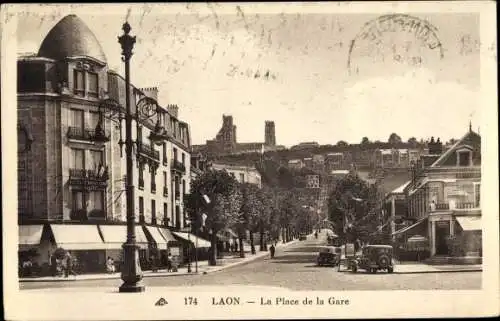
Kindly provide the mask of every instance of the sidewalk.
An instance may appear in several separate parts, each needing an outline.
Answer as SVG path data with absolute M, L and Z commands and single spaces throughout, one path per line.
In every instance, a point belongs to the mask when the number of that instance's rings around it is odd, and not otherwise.
M 178 272 L 166 272 L 164 269 L 157 272 L 147 271 L 143 271 L 143 277 L 161 277 L 180 276 L 202 274 L 206 274 L 220 271 L 232 267 L 245 264 L 266 256 L 270 256 L 269 251 L 258 251 L 259 247 L 257 244 L 256 249 L 256 254 L 252 255 L 250 251 L 250 245 L 245 244 L 245 258 L 240 258 L 238 254 L 233 253 L 227 254 L 224 258 L 216 260 L 218 265 L 214 266 L 209 266 L 207 261 L 198 261 L 198 273 L 195 272 L 195 262 L 192 262 L 191 266 L 192 272 L 188 274 L 186 265 L 180 268 L 179 267 Z M 50 276 L 44 277 L 19 278 L 19 282 L 60 282 L 75 281 L 94 280 L 117 279 L 121 279 L 121 273 L 115 273 L 111 274 L 103 273 L 98 274 L 84 274 L 75 276 L 63 277 L 54 277 Z M 277 249 L 287 247 L 298 242 L 298 239 L 285 244 L 281 243 L 276 244 Z
M 404 274 L 421 273 L 439 273 L 462 272 L 478 272 L 482 271 L 482 265 L 444 265 L 436 266 L 420 263 L 408 264 L 402 263 L 404 264 L 396 264 L 394 267 L 394 273 Z

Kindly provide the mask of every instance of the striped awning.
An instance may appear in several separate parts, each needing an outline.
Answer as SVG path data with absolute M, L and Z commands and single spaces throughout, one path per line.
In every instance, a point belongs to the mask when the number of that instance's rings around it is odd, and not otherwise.
M 160 232 L 157 227 L 149 226 L 145 226 L 145 227 L 150 234 L 156 244 L 158 249 L 162 249 L 166 250 L 167 248 L 167 242 L 163 236 Z

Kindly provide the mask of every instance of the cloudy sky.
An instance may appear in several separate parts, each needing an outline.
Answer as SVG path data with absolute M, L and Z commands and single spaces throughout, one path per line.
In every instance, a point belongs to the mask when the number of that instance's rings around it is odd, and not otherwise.
M 275 120 L 277 143 L 289 146 L 304 141 L 316 141 L 322 144 L 334 144 L 341 139 L 356 143 L 365 135 L 372 140 L 386 140 L 393 131 L 406 140 L 413 135 L 418 138 L 439 137 L 443 140 L 462 136 L 471 120 L 476 129 L 480 121 L 479 96 L 480 83 L 479 30 L 479 14 L 410 14 L 430 24 L 443 49 L 430 49 L 419 37 L 400 29 L 394 28 L 381 34 L 376 40 L 359 36 L 365 24 L 377 18 L 379 14 L 338 14 L 325 12 L 311 13 L 257 13 L 247 8 L 234 6 L 229 10 L 213 5 L 200 4 L 191 6 L 150 6 L 108 6 L 96 11 L 73 6 L 55 7 L 31 7 L 18 17 L 18 52 L 36 52 L 48 31 L 65 15 L 73 13 L 85 21 L 101 43 L 110 67 L 123 74 L 118 37 L 121 33 L 121 26 L 126 16 L 137 39 L 131 66 L 131 80 L 139 87 L 160 87 L 160 104 L 177 103 L 180 107 L 180 118 L 190 123 L 193 143 L 198 144 L 214 137 L 222 122 L 222 114 L 232 114 L 237 127 L 238 142 L 264 141 L 264 120 Z M 349 48 L 353 39 L 355 44 L 352 51 L 350 70 L 348 66 Z

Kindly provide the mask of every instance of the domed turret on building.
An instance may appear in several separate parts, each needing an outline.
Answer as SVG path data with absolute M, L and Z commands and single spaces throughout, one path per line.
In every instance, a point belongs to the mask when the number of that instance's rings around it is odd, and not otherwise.
M 68 15 L 61 20 L 52 28 L 43 41 L 39 50 L 38 56 L 60 60 L 70 57 L 86 56 L 94 58 L 104 63 L 108 62 L 99 42 L 94 34 L 82 20 L 75 15 Z

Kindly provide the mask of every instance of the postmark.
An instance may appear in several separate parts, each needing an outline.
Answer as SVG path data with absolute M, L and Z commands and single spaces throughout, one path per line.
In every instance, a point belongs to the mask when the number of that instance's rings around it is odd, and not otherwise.
M 444 56 L 442 44 L 438 36 L 438 32 L 437 28 L 427 21 L 414 16 L 403 14 L 389 14 L 377 18 L 366 23 L 350 44 L 347 65 L 350 74 L 359 74 L 367 71 L 370 66 L 382 64 L 389 68 L 391 65 L 420 66 L 432 63 L 441 60 Z

